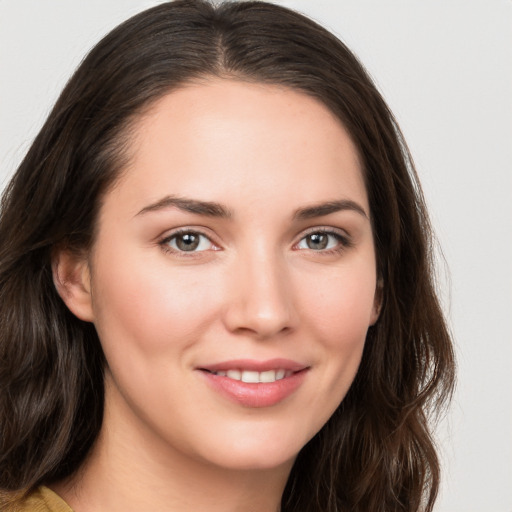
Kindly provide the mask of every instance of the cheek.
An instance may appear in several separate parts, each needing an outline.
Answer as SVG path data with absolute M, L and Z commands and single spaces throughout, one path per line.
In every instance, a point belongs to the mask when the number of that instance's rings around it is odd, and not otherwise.
M 352 267 L 340 270 L 315 281 L 314 286 L 310 286 L 311 293 L 304 296 L 304 303 L 303 310 L 308 312 L 309 321 L 322 336 L 323 341 L 334 347 L 348 346 L 364 342 L 367 330 L 373 319 L 375 308 L 376 277 L 371 264 L 360 268 Z
M 156 355 L 163 351 L 191 342 L 205 328 L 218 309 L 218 297 L 215 292 L 219 284 L 211 281 L 216 278 L 214 273 L 209 276 L 199 270 L 191 271 L 173 268 L 165 264 L 165 257 L 156 257 L 151 259 L 133 258 L 102 259 L 111 263 L 107 266 L 97 267 L 94 278 L 94 304 L 95 324 L 103 344 L 123 342 L 123 347 L 129 350 L 130 346 L 147 353 L 154 351 Z
M 374 310 L 376 278 L 372 271 L 373 267 L 372 264 L 359 268 L 355 265 L 346 271 L 342 269 L 323 281 L 316 281 L 318 286 L 314 288 L 303 308 L 308 314 L 310 333 L 320 342 L 317 347 L 319 360 L 323 360 L 327 363 L 322 366 L 319 389 L 325 389 L 321 396 L 317 395 L 315 399 L 322 403 L 329 414 L 322 419 L 326 421 L 344 398 L 354 379 L 360 364 L 369 325 L 371 324 Z

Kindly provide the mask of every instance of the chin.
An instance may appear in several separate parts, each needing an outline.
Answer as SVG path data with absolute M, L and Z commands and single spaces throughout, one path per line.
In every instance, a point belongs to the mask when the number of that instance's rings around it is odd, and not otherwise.
M 310 438 L 303 437 L 291 438 L 284 429 L 276 435 L 266 432 L 262 429 L 251 435 L 221 440 L 216 445 L 213 451 L 210 451 L 209 457 L 212 462 L 227 469 L 242 471 L 247 470 L 268 470 L 286 467 L 290 469 L 300 451 Z
M 226 455 L 225 452 L 219 464 L 229 470 L 238 471 L 268 471 L 286 468 L 289 472 L 299 452 L 286 455 L 282 454 L 264 454 L 260 451 L 259 453 L 242 453 Z

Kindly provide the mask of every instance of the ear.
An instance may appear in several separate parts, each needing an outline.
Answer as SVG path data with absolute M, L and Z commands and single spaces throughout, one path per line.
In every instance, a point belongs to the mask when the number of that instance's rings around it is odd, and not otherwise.
M 94 318 L 92 306 L 91 283 L 89 268 L 87 258 L 67 249 L 59 249 L 54 251 L 52 258 L 52 271 L 54 284 L 58 293 L 68 308 L 75 316 L 84 321 L 92 322 Z
M 383 296 L 383 279 L 379 278 L 377 282 L 374 300 L 374 302 L 370 319 L 370 325 L 374 325 L 377 321 L 379 317 L 382 308 Z

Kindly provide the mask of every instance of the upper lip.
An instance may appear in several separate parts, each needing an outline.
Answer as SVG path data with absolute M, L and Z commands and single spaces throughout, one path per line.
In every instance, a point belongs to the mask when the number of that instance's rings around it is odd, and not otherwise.
M 212 372 L 226 371 L 232 369 L 236 369 L 262 372 L 271 370 L 282 369 L 289 371 L 297 372 L 307 368 L 309 366 L 289 359 L 279 358 L 261 361 L 252 359 L 237 359 L 201 366 L 197 369 L 206 370 Z

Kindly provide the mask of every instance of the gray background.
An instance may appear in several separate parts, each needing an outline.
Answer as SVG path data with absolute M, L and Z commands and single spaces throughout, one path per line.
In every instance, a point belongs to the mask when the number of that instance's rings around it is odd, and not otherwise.
M 445 468 L 441 498 L 436 509 L 440 512 L 512 512 L 512 181 L 512 0 L 319 0 L 284 0 L 277 2 L 309 14 L 340 36 L 361 57 L 398 118 L 415 158 L 446 264 L 440 259 L 440 285 L 445 309 L 455 337 L 459 367 L 459 383 L 452 409 L 437 431 Z M 0 189 L 16 167 L 68 77 L 90 47 L 109 30 L 130 15 L 160 2 L 141 0 L 0 0 Z

